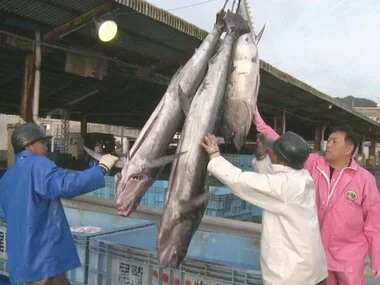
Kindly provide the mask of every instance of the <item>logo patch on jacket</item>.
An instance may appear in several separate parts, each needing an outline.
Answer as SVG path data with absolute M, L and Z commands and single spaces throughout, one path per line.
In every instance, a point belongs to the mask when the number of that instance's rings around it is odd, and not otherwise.
M 357 199 L 357 194 L 356 192 L 352 190 L 349 190 L 345 192 L 345 198 L 348 200 L 353 201 Z

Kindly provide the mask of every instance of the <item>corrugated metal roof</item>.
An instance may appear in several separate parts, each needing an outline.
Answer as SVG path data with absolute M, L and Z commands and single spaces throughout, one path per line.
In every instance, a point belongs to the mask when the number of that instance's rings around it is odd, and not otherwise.
M 9 13 L 24 17 L 28 19 L 53 26 L 60 26 L 78 16 L 71 11 L 73 10 L 78 10 L 79 14 L 92 9 L 107 1 L 105 0 L 101 0 L 83 1 L 74 0 L 52 1 L 51 5 L 49 3 L 36 0 L 2 0 L 0 3 L 0 9 Z
M 76 18 L 80 15 L 108 2 L 114 2 L 120 5 L 124 11 L 131 12 L 135 11 L 139 13 L 134 17 L 129 17 L 120 23 L 125 29 L 125 36 L 120 37 L 121 45 L 114 45 L 115 50 L 121 51 L 112 55 L 133 51 L 143 53 L 144 63 L 150 65 L 151 59 L 172 58 L 179 52 L 188 50 L 190 46 L 196 46 L 206 37 L 207 32 L 173 15 L 168 12 L 142 0 L 53 0 L 49 1 L 43 0 L 1 0 L 0 5 L 0 11 L 4 11 L 12 15 L 17 15 L 27 19 L 26 23 L 33 21 L 39 24 L 56 27 L 66 23 Z M 330 121 L 341 118 L 350 120 L 357 126 L 362 126 L 361 132 L 366 133 L 364 129 L 376 128 L 371 133 L 375 136 L 380 136 L 379 124 L 354 111 L 338 102 L 329 96 L 321 92 L 266 63 L 261 60 L 261 71 L 263 75 L 260 101 L 268 102 L 279 107 L 306 113 L 318 118 L 319 114 L 326 119 Z M 324 107 L 326 105 L 334 104 L 334 111 L 324 112 Z M 10 96 L 19 93 L 11 86 L 8 90 Z M 106 54 L 111 50 L 110 46 L 104 45 L 104 49 L 99 49 Z M 159 99 L 161 95 L 152 90 L 146 92 L 152 92 L 152 97 Z M 91 33 L 90 26 L 81 30 L 88 35 Z M 86 42 L 91 38 L 87 37 L 85 43 L 91 50 L 95 47 Z M 141 29 L 142 24 L 146 24 L 149 28 Z M 47 61 L 45 55 L 43 65 Z M 153 21 L 161 23 L 155 25 Z M 125 87 L 120 85 L 119 90 Z M 14 66 L 20 65 L 13 62 Z M 177 43 L 172 39 L 178 39 Z M 113 104 L 111 109 L 116 108 Z M 114 71 L 115 75 L 120 73 Z M 15 21 L 14 18 L 8 21 Z M 67 76 L 66 73 L 60 76 Z M 25 21 L 20 21 L 23 25 Z M 44 82 L 45 76 L 41 81 Z
M 151 18 L 157 21 L 165 24 L 184 33 L 202 40 L 207 36 L 207 32 L 192 24 L 178 17 L 171 14 L 165 10 L 157 7 L 143 0 L 114 0 L 118 3 L 128 7 Z
M 92 9 L 106 2 L 112 2 L 109 0 L 93 0 L 89 1 L 77 0 L 51 0 L 51 2 L 60 5 L 69 9 L 73 9 L 81 12 L 84 13 L 91 9 Z

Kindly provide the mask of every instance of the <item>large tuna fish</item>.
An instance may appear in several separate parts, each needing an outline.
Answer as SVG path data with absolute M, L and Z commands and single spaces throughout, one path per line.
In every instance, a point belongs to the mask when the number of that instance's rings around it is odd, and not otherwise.
M 173 163 L 169 183 L 165 209 L 159 226 L 157 238 L 157 247 L 160 265 L 165 266 L 169 265 L 173 268 L 177 268 L 186 255 L 189 244 L 203 217 L 207 202 L 208 192 L 205 186 L 205 178 L 207 171 L 208 156 L 201 147 L 201 142 L 206 134 L 213 131 L 222 106 L 231 66 L 233 46 L 238 36 L 249 31 L 248 23 L 241 17 L 228 11 L 225 19 L 227 32 L 214 57 L 210 60 L 207 74 L 192 101 L 188 115 L 185 122 L 177 150 L 177 154 L 186 152 Z
M 260 66 L 257 45 L 265 28 L 263 28 L 257 37 L 252 26 L 251 18 L 248 11 L 246 0 L 243 0 L 237 13 L 250 23 L 250 32 L 240 36 L 236 43 L 233 55 L 233 70 L 230 77 L 225 100 L 221 126 L 221 131 L 225 141 L 229 142 L 233 141 L 236 148 L 240 150 L 243 145 L 247 135 L 251 127 L 252 118 L 256 105 L 260 82 Z
M 164 96 L 144 126 L 135 143 L 130 151 L 129 156 L 122 169 L 121 174 L 116 176 L 115 183 L 117 208 L 120 215 L 129 216 L 138 206 L 141 199 L 148 189 L 152 184 L 165 164 L 172 162 L 179 154 L 168 156 L 164 156 L 175 133 L 183 122 L 185 117 L 184 112 L 190 104 L 192 99 L 203 79 L 207 71 L 208 62 L 214 53 L 221 34 L 224 29 L 223 10 L 218 14 L 214 27 L 188 62 L 174 75 Z

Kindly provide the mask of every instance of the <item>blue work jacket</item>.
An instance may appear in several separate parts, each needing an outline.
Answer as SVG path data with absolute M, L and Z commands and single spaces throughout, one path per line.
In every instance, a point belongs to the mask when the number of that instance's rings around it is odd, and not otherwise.
M 65 273 L 80 266 L 80 262 L 60 198 L 68 198 L 86 193 L 105 186 L 104 173 L 99 166 L 80 172 L 71 172 L 58 167 L 50 160 L 45 157 L 36 155 L 28 151 L 22 151 L 16 155 L 15 164 L 9 168 L 0 181 L 0 214 L 7 225 L 7 241 L 8 269 L 12 283 L 35 281 Z

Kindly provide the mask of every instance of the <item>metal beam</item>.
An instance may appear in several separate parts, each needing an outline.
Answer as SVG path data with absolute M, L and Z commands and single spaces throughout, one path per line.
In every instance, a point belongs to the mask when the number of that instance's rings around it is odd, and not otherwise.
M 34 51 L 34 46 L 35 40 L 23 37 L 1 30 L 0 31 L 0 43 L 10 47 L 25 51 Z M 130 71 L 135 72 L 143 69 L 142 67 L 137 65 L 125 62 L 120 60 L 114 59 L 110 57 L 97 55 L 93 54 L 92 57 L 97 58 L 105 59 L 114 63 L 118 70 L 121 74 Z M 88 56 L 88 51 L 82 50 L 78 48 L 67 48 L 69 47 L 55 45 L 42 42 L 42 52 L 48 52 L 52 50 L 59 50 Z M 157 73 L 152 73 L 143 78 L 144 80 L 160 85 L 167 86 L 170 82 L 170 77 Z
M 204 216 L 199 227 L 200 230 L 220 232 L 225 232 L 243 236 L 256 237 L 260 237 L 261 233 L 261 225 L 256 223 L 241 221 L 209 216 Z M 62 199 L 63 204 L 65 207 L 106 213 L 112 215 L 118 215 L 114 201 L 88 196 L 79 196 L 72 199 Z M 163 213 L 163 209 L 159 208 L 153 208 L 142 205 L 141 204 L 131 216 L 133 218 L 139 218 L 153 221 L 158 224 Z
M 43 41 L 47 42 L 51 42 L 57 39 L 62 35 L 66 34 L 71 31 L 90 21 L 95 17 L 101 16 L 107 13 L 116 8 L 119 5 L 113 1 L 111 2 L 107 2 L 89 11 L 70 21 L 62 25 L 57 27 L 53 30 L 49 32 L 43 37 Z
M 14 48 L 25 51 L 29 52 L 33 52 L 34 50 L 34 40 L 29 39 L 27 40 L 23 39 L 20 37 L 18 37 L 3 33 L 1 33 L 0 36 L 0 44 L 4 45 L 8 47 Z
M 90 97 L 98 93 L 99 91 L 100 90 L 96 89 L 92 91 L 72 101 L 67 104 L 71 106 L 72 106 L 88 98 L 89 97 Z

